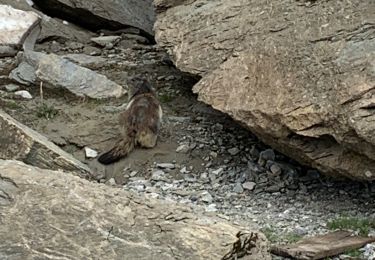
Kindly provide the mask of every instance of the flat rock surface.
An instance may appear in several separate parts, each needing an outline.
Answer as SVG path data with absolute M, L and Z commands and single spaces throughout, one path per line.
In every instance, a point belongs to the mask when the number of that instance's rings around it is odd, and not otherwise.
M 250 231 L 240 226 L 234 226 L 214 216 L 203 215 L 184 206 L 140 197 L 118 189 L 87 181 L 71 174 L 40 169 L 15 161 L 0 160 L 0 193 L 7 196 L 0 196 L 0 258 L 12 260 L 19 259 L 54 259 L 58 258 L 73 259 L 213 259 L 233 259 L 237 256 L 246 255 L 244 259 L 270 259 L 267 242 L 262 234 Z M 237 247 L 233 246 L 237 241 Z
M 23 60 L 19 66 L 19 67 L 12 71 L 10 75 L 12 78 L 23 84 L 35 84 L 42 81 L 48 87 L 66 89 L 78 96 L 87 96 L 87 97 L 100 99 L 114 97 L 119 97 L 126 93 L 126 90 L 121 86 L 110 80 L 105 76 L 97 73 L 87 68 L 82 67 L 66 59 L 64 59 L 54 54 L 47 54 L 30 51 L 26 51 L 23 56 Z
M 355 235 L 353 233 L 345 231 L 337 231 L 330 233 L 314 237 L 307 238 L 300 241 L 296 243 L 282 246 L 273 246 L 272 251 L 275 254 L 287 257 L 291 257 L 294 259 L 309 260 L 322 259 L 326 259 L 326 258 L 355 250 L 375 241 L 375 237 L 363 237 Z
M 167 0 L 155 1 L 158 12 L 155 33 L 158 44 L 167 49 L 178 68 L 202 78 L 193 90 L 200 100 L 229 115 L 246 126 L 264 142 L 301 163 L 317 168 L 324 173 L 334 176 L 343 176 L 359 180 L 375 180 L 375 172 L 374 105 L 375 99 L 374 85 L 375 79 L 374 63 L 375 57 L 375 42 L 373 38 L 375 2 L 357 0 L 356 4 L 343 2 L 339 5 L 323 1 L 305 2 L 286 0 L 280 1 L 271 6 L 268 1 L 224 0 L 211 0 L 179 1 L 173 4 Z

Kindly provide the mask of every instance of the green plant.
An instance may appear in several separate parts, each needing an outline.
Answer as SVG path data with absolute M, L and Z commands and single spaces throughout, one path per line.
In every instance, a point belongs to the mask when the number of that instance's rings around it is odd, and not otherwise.
M 271 227 L 263 227 L 265 228 L 261 228 L 260 230 L 266 237 L 271 243 L 274 243 L 278 241 L 278 237 L 275 230 Z
M 295 233 L 291 232 L 292 233 L 287 233 L 285 236 L 285 240 L 289 243 L 293 243 L 297 242 L 303 238 L 304 237 Z
M 14 101 L 7 101 L 5 106 L 10 109 L 16 110 L 17 109 L 21 109 L 22 107 L 21 105 Z
M 345 253 L 345 254 L 351 257 L 360 257 L 362 255 L 361 251 L 360 251 L 357 249 L 352 249 L 354 250 L 350 250 L 346 252 Z
M 358 231 L 360 235 L 367 236 L 371 228 L 375 228 L 375 219 L 368 218 L 364 218 L 350 217 L 344 216 L 332 220 L 327 223 L 327 227 L 331 230 L 337 230 L 335 229 L 344 230 L 349 230 Z
M 57 115 L 59 111 L 52 106 L 46 105 L 48 104 L 43 103 L 43 104 L 37 107 L 37 111 L 36 113 L 39 118 L 44 118 L 48 120 L 52 119 Z

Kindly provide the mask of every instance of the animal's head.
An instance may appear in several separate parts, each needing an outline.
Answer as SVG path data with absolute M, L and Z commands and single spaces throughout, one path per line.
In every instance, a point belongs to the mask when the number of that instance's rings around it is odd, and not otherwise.
M 153 88 L 149 82 L 145 77 L 140 77 L 136 76 L 138 77 L 133 77 L 128 80 L 129 91 L 128 92 L 129 100 L 133 98 L 134 96 L 147 93 L 151 93 L 155 95 L 155 92 Z

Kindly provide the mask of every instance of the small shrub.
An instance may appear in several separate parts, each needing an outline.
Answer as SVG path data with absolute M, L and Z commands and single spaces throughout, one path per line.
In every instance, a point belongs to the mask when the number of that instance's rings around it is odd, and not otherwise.
M 44 118 L 48 120 L 52 119 L 57 115 L 59 111 L 52 106 L 50 106 L 48 105 L 44 103 L 38 107 L 37 110 L 37 116 L 40 118 Z

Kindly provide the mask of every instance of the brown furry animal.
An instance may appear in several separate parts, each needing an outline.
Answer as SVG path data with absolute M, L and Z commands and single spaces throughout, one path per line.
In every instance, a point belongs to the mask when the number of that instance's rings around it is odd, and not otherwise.
M 159 102 L 156 97 L 156 94 L 146 79 L 134 78 L 130 85 L 129 98 L 129 102 L 125 110 L 120 114 L 119 121 L 122 132 L 122 139 L 116 143 L 113 148 L 99 157 L 98 161 L 103 164 L 110 164 L 119 160 L 127 155 L 138 145 L 145 148 L 151 148 L 156 145 L 157 137 L 162 117 L 162 110 Z

